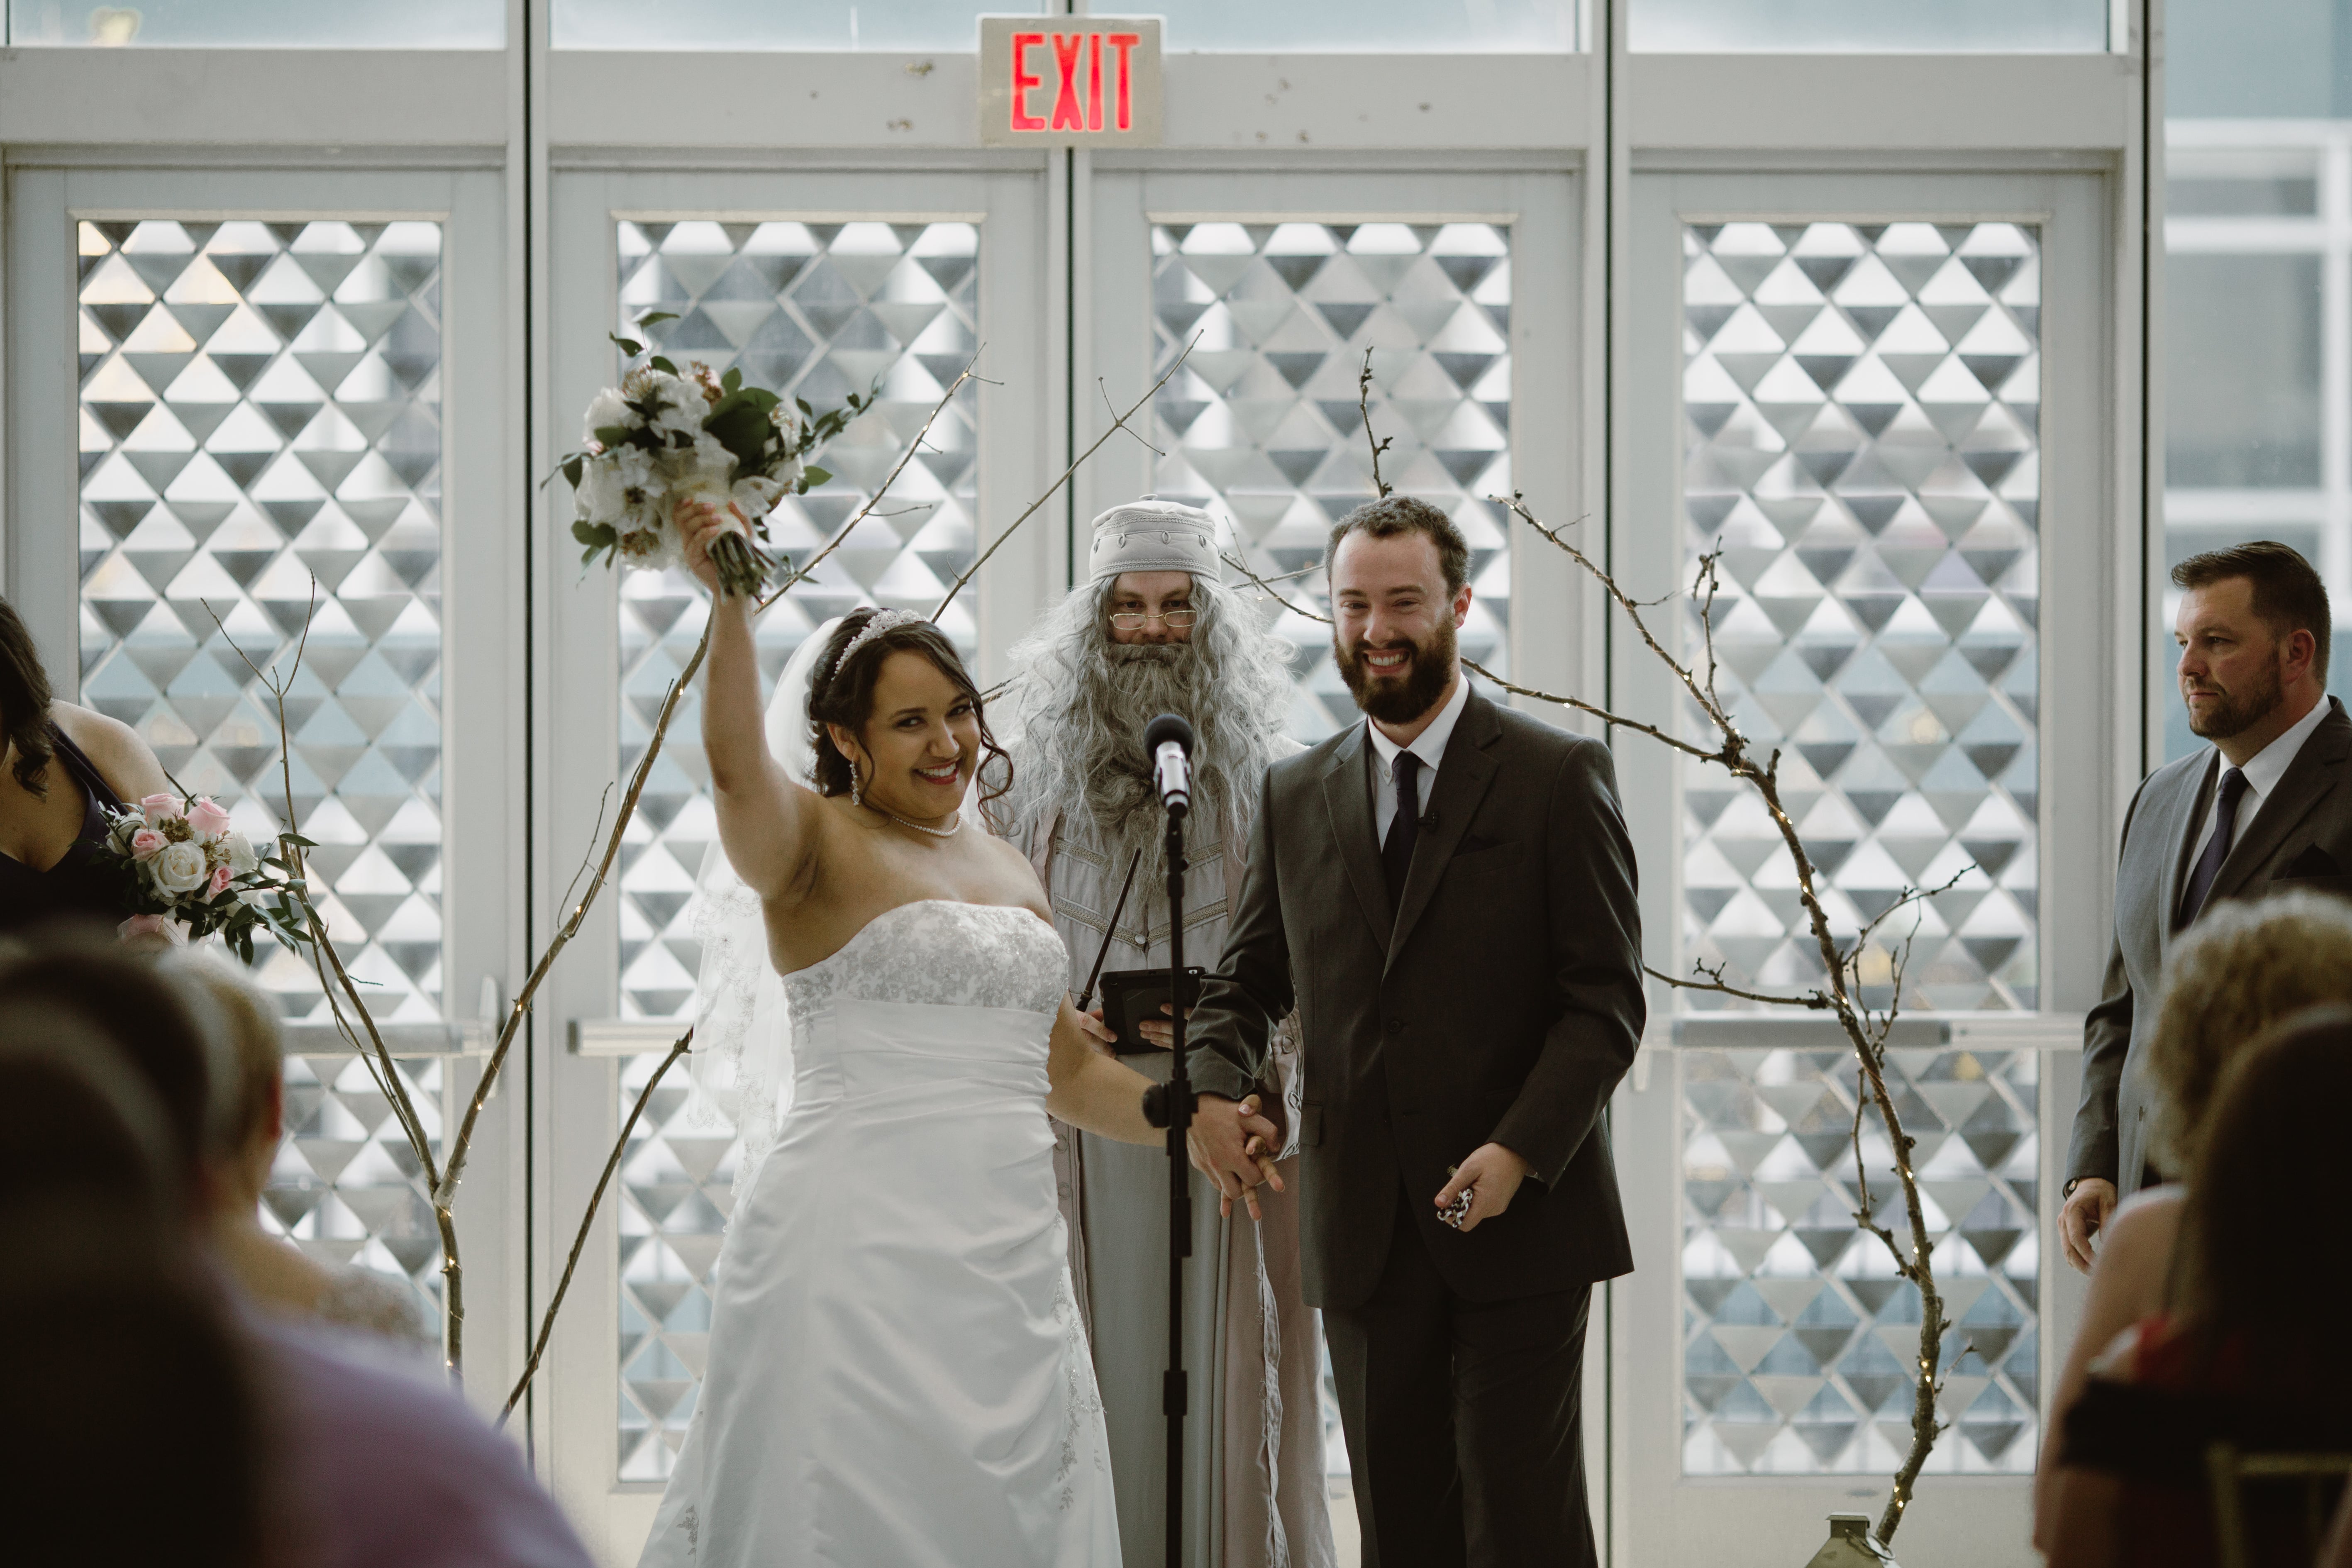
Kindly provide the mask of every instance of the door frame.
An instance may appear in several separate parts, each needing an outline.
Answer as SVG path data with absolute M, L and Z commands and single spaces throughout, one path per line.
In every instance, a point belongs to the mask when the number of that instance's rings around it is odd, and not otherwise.
M 2039 873 L 2042 1009 L 2032 1014 L 1917 1018 L 1919 1026 L 1987 1048 L 2040 1050 L 2041 1235 L 2054 1237 L 2057 1184 L 2078 1075 L 2082 1014 L 2097 996 L 2105 963 L 2110 900 L 2103 867 L 2121 820 L 2108 780 L 2137 759 L 2120 756 L 2105 707 L 2121 680 L 2115 626 L 2129 621 L 2134 599 L 2120 595 L 2117 470 L 2130 448 L 2111 375 L 2118 315 L 2112 178 L 2094 169 L 2005 173 L 1748 173 L 1641 171 L 1632 194 L 1626 352 L 1618 356 L 1613 559 L 1629 592 L 1644 598 L 1685 585 L 1682 228 L 1691 222 L 1838 220 L 2019 221 L 2040 227 L 2042 268 L 2042 563 Z M 1637 1270 L 1612 1285 L 1612 1366 L 1617 1562 L 1780 1563 L 1834 1511 L 1876 1511 L 1887 1493 L 1882 1475 L 1683 1477 L 1681 1088 L 1675 994 L 1653 982 L 1649 1037 L 1614 1105 L 1617 1156 Z M 1682 767 L 1665 748 L 1629 741 L 1616 752 L 1630 829 L 1645 868 L 1642 911 L 1654 945 L 1681 973 Z M 2012 1560 L 2030 1538 L 2031 1477 L 1927 1475 L 1916 1519 L 1900 1539 L 1905 1554 L 1979 1562 Z M 2042 1258 L 2038 1352 L 2042 1413 L 2078 1310 L 2082 1283 L 2046 1246 Z M 1614 630 L 1612 698 L 1634 714 L 1673 711 L 1671 679 L 1622 621 Z M 1726 1045 L 1720 1027 L 1709 1027 L 1707 1047 Z M 1803 1024 L 1780 1019 L 1773 1039 Z M 1681 617 L 1660 629 L 1679 637 Z
M 551 393 L 541 413 L 561 444 L 572 415 L 612 379 L 615 361 L 604 336 L 619 320 L 614 226 L 623 219 L 973 222 L 980 227 L 979 328 L 983 348 L 976 401 L 981 440 L 977 549 L 984 546 L 1058 474 L 1056 431 L 1042 414 L 1061 394 L 1062 365 L 1051 352 L 1046 181 L 1043 157 L 1029 155 L 948 167 L 679 173 L 636 168 L 572 168 L 557 174 L 551 192 Z M 538 506 L 542 705 L 550 766 L 537 789 L 541 906 L 551 931 L 562 915 L 555 907 L 585 847 L 599 837 L 600 794 L 616 766 L 619 713 L 618 574 L 581 565 L 569 529 L 569 491 L 551 485 Z M 533 1393 L 530 1426 L 548 1482 L 602 1561 L 631 1561 L 648 1530 L 663 1487 L 617 1479 L 619 1191 L 605 1193 Z M 545 1016 L 559 1026 L 539 1031 L 534 1119 L 540 1196 L 534 1205 L 533 1264 L 549 1287 L 562 1272 L 582 1213 L 618 1132 L 620 1057 L 666 1047 L 684 1026 L 619 1022 L 616 968 L 574 960 L 551 974 Z M 1003 650 L 1044 605 L 1044 586 L 1063 574 L 1051 503 L 1005 544 L 971 586 L 981 630 L 980 680 L 1001 679 Z M 607 895 L 592 910 L 575 942 L 587 954 L 618 951 L 618 900 Z M 668 744 L 699 744 L 698 735 L 673 731 Z

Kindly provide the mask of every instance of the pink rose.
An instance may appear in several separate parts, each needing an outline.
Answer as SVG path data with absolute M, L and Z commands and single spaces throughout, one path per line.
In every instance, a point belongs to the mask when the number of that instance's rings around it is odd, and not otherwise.
M 133 858 L 141 861 L 147 860 L 163 848 L 167 841 L 162 834 L 150 827 L 142 827 L 132 834 L 130 844 Z
M 187 819 L 191 827 L 200 839 L 209 840 L 216 837 L 230 827 L 231 821 L 229 814 L 210 798 L 200 798 L 188 809 Z
M 179 797 L 167 793 L 159 793 L 142 798 L 140 805 L 146 822 L 151 827 L 159 826 L 163 820 L 181 816 L 183 804 Z
M 228 889 L 234 874 L 228 866 L 223 865 L 215 868 L 210 882 L 209 896 L 215 898 Z

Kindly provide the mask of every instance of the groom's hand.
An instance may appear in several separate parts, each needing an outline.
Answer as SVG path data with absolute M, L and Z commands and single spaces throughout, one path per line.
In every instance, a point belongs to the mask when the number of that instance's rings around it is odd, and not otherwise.
M 1465 1187 L 1473 1189 L 1472 1207 L 1455 1227 L 1466 1234 L 1483 1221 L 1504 1214 L 1531 1167 L 1511 1149 L 1488 1142 L 1465 1159 L 1434 1201 L 1442 1214 Z
M 1259 1098 L 1255 1094 L 1239 1101 L 1206 1092 L 1196 1095 L 1195 1110 L 1188 1130 L 1188 1148 L 1192 1164 L 1216 1184 L 1221 1194 L 1221 1215 L 1231 1215 L 1234 1199 L 1240 1195 L 1254 1221 L 1262 1218 L 1255 1188 L 1263 1181 L 1279 1191 L 1286 1190 L 1271 1155 L 1255 1152 L 1257 1148 L 1279 1149 L 1282 1135 L 1278 1125 L 1262 1113 Z

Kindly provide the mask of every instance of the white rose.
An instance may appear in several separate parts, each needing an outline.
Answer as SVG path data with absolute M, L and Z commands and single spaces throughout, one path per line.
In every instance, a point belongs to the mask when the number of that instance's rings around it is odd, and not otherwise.
M 609 521 L 620 515 L 625 509 L 625 491 L 627 484 L 625 459 L 635 448 L 624 448 L 618 453 L 609 453 L 587 460 L 575 498 L 578 516 L 594 521 Z
M 222 843 L 226 855 L 226 861 L 233 874 L 243 876 L 257 870 L 260 860 L 250 842 L 243 834 L 232 831 L 224 836 Z
M 161 890 L 176 896 L 192 892 L 204 885 L 211 873 L 203 846 L 193 841 L 179 841 L 169 845 L 156 855 L 150 863 L 151 873 Z
M 608 388 L 599 393 L 589 406 L 583 420 L 583 440 L 592 442 L 597 439 L 595 433 L 598 429 L 617 426 L 627 426 L 638 422 L 618 389 Z
M 662 431 L 682 433 L 690 438 L 700 434 L 703 419 L 709 410 L 709 405 L 698 385 L 682 378 L 663 374 L 657 380 L 658 394 L 665 405 L 655 421 Z

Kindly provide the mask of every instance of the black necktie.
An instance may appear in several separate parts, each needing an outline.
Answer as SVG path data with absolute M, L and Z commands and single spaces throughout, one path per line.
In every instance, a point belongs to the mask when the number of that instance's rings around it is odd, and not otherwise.
M 2221 773 L 2214 816 L 2214 829 L 2190 875 L 2175 929 L 2185 929 L 2198 917 L 2232 844 L 2238 807 L 2250 784 L 2241 770 L 2232 766 Z
M 1418 790 L 1418 773 L 1423 763 L 1410 751 L 1399 752 L 1391 767 L 1396 797 L 1396 811 L 1382 846 L 1382 861 L 1393 913 L 1399 910 L 1417 837 L 1421 811 Z

